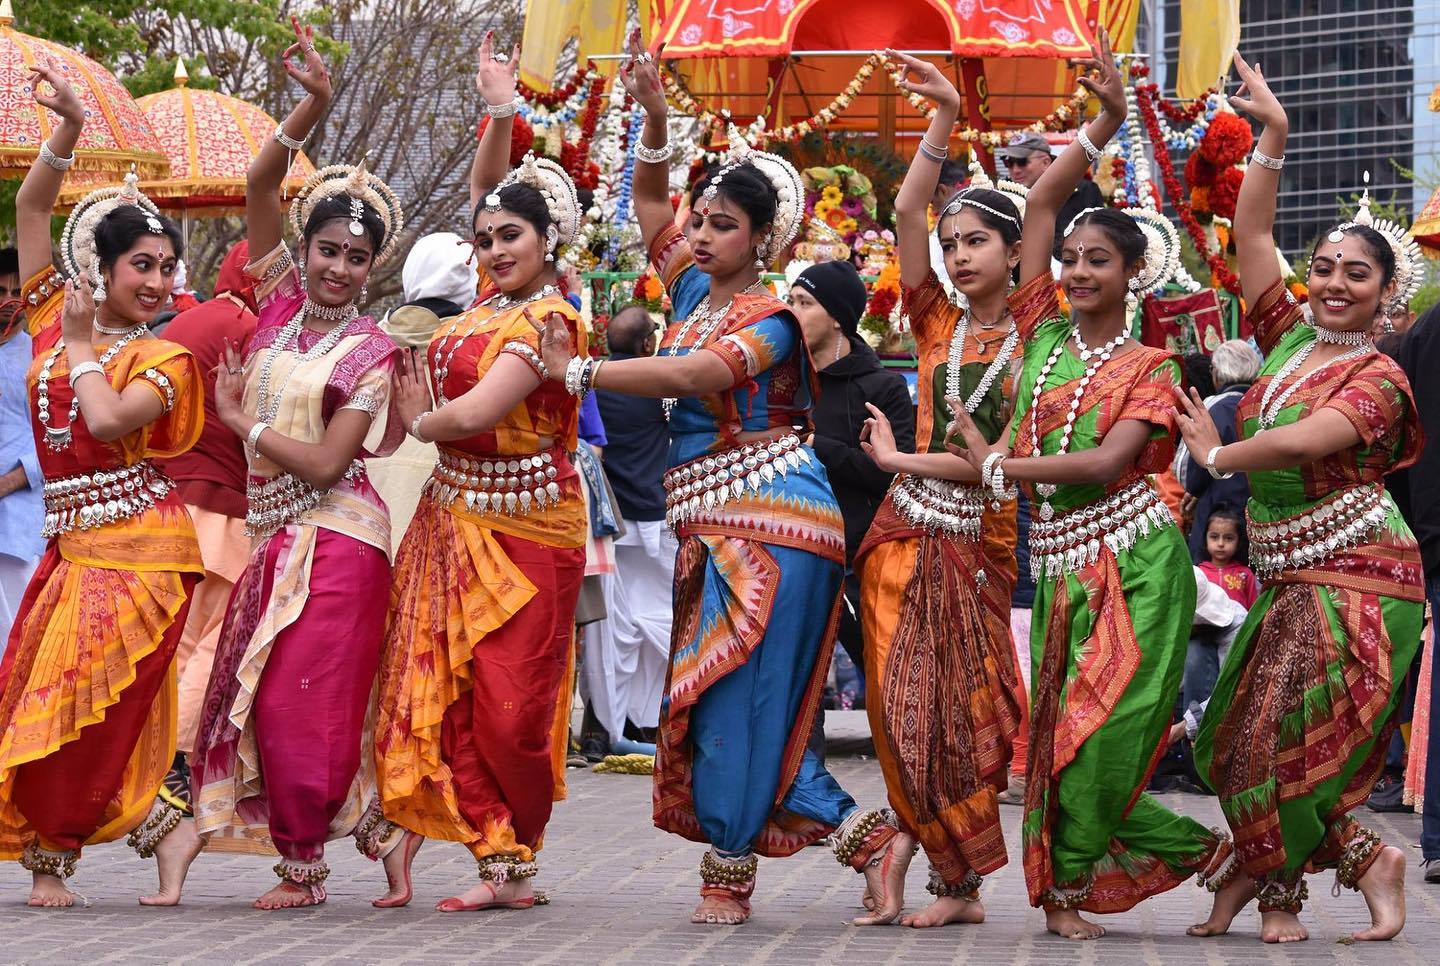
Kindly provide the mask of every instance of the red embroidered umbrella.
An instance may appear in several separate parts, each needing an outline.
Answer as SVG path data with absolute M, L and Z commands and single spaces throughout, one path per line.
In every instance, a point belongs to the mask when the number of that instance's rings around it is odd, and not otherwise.
M 75 152 L 74 172 L 92 172 L 101 183 L 114 183 L 133 167 L 142 179 L 162 177 L 169 172 L 169 163 L 155 134 L 135 100 L 107 69 L 75 50 L 14 30 L 11 0 L 0 0 L 0 178 L 23 178 L 55 124 L 54 117 L 32 99 L 30 67 L 42 59 L 54 64 L 66 77 L 87 111 L 87 122 Z

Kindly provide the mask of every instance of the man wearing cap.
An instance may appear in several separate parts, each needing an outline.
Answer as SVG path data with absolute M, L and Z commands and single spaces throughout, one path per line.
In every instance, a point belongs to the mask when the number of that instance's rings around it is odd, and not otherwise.
M 1034 132 L 1021 132 L 1013 135 L 1005 146 L 996 153 L 1004 161 L 1009 179 L 1032 188 L 1053 160 L 1049 143 L 1042 134 Z M 1052 253 L 1054 259 L 1059 260 L 1064 233 L 1074 219 L 1085 209 L 1102 206 L 1104 202 L 1100 189 L 1092 180 L 1086 179 L 1081 181 L 1075 191 L 1060 209 L 1057 218 Z
M 865 286 L 849 262 L 833 261 L 807 267 L 790 288 L 790 302 L 818 372 L 822 392 L 813 410 L 814 432 L 810 442 L 825 468 L 841 510 L 845 526 L 847 568 L 883 501 L 894 476 L 878 468 L 860 447 L 859 436 L 869 413 L 865 403 L 873 404 L 889 417 L 899 450 L 909 452 L 914 450 L 914 408 L 904 376 L 884 368 L 874 351 L 858 334 L 858 324 L 867 302 Z M 859 600 L 858 578 L 848 568 L 838 641 L 858 668 L 863 668 L 863 640 L 856 610 Z

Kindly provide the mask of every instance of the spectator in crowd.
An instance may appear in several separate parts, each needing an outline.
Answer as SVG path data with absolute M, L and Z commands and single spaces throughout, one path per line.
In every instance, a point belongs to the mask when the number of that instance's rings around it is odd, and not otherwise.
M 215 399 L 216 370 L 224 364 L 227 346 L 241 354 L 257 327 L 256 306 L 244 268 L 249 259 L 248 243 L 241 239 L 224 255 L 212 299 L 179 312 L 166 327 L 165 338 L 191 350 L 205 387 L 205 418 L 199 440 L 190 450 L 162 463 L 163 471 L 176 482 L 181 497 L 193 521 L 205 574 L 192 593 L 185 625 L 176 653 L 178 693 L 176 776 L 188 785 L 189 773 L 185 759 L 196 740 L 215 653 L 233 587 L 246 570 L 251 542 L 245 531 L 247 504 L 247 458 L 242 440 L 218 418 Z
M 1440 385 L 1436 381 L 1440 368 L 1440 305 L 1424 311 L 1412 324 L 1378 340 L 1378 348 L 1396 361 L 1408 376 L 1426 441 L 1418 462 L 1387 477 L 1386 485 L 1420 545 L 1432 624 L 1432 648 L 1436 647 L 1433 620 L 1440 611 L 1440 441 Z M 1421 841 L 1426 883 L 1440 884 L 1440 737 L 1435 733 L 1440 724 L 1440 652 L 1432 652 L 1429 703 L 1430 738 L 1426 752 Z M 1373 809 L 1378 802 L 1383 808 L 1390 799 L 1403 800 L 1403 782 L 1396 782 L 1396 745 L 1401 745 L 1397 734 L 1387 758 L 1387 774 L 1382 776 L 1370 801 Z M 1407 698 L 1413 702 L 1414 688 L 1408 689 Z
M 1192 455 L 1181 442 L 1173 465 L 1175 476 L 1185 488 L 1188 499 L 1185 504 L 1192 522 L 1189 537 L 1189 546 L 1193 561 L 1198 563 L 1207 559 L 1206 537 L 1208 521 L 1214 507 L 1223 503 L 1235 508 L 1244 508 L 1249 498 L 1249 486 L 1245 475 L 1238 473 L 1228 479 L 1216 480 L 1200 465 L 1205 454 Z M 1204 399 L 1219 432 L 1223 445 L 1237 440 L 1236 411 L 1243 396 L 1258 376 L 1261 360 L 1255 349 L 1245 340 L 1229 340 L 1218 346 L 1210 358 L 1213 386 L 1219 390 Z
M 811 442 L 824 467 L 844 517 L 847 569 L 838 641 L 857 668 L 863 668 L 863 639 L 858 618 L 859 580 L 849 566 L 885 496 L 894 476 L 879 469 L 860 447 L 860 433 L 869 414 L 865 403 L 872 403 L 889 418 L 899 452 L 914 451 L 914 408 L 903 376 L 885 369 L 876 354 L 858 334 L 858 323 L 866 305 L 866 290 L 855 269 L 848 262 L 824 262 L 801 271 L 790 290 L 790 301 L 817 369 L 821 391 L 813 412 L 814 432 Z
M 593 394 L 608 438 L 603 465 L 624 528 L 614 541 L 614 573 L 602 577 L 606 619 L 590 626 L 583 651 L 581 684 L 588 720 L 593 714 L 600 731 L 584 728 L 581 749 L 587 759 L 599 760 L 623 737 L 652 742 L 669 662 L 676 541 L 665 523 L 665 497 L 662 481 L 671 437 L 661 400 L 598 390 Z M 645 309 L 631 305 L 617 312 L 609 324 L 607 337 L 612 359 L 649 358 L 656 351 L 658 330 Z
M 1049 143 L 1043 135 L 1029 131 L 1013 134 L 1007 145 L 996 153 L 1003 163 L 1010 179 L 1029 188 L 1035 185 L 1054 160 Z M 1059 260 L 1062 240 L 1070 225 L 1079 214 L 1087 209 L 1104 206 L 1104 201 L 1099 187 L 1087 177 L 1081 180 L 1075 190 L 1060 208 L 1057 214 L 1051 258 Z
M 1222 503 L 1211 512 L 1205 532 L 1207 555 L 1197 568 L 1211 584 L 1220 589 L 1238 606 L 1240 622 L 1259 595 L 1259 583 L 1254 573 L 1243 562 L 1247 554 L 1243 511 Z M 1195 635 L 1190 639 L 1181 691 L 1182 709 L 1207 699 L 1218 677 L 1219 670 L 1239 622 L 1232 628 L 1217 621 L 1197 621 Z
M 27 584 L 46 544 L 41 535 L 44 518 L 41 474 L 30 424 L 29 402 L 25 390 L 25 375 L 32 359 L 32 342 L 26 328 L 22 303 L 18 300 L 20 287 L 18 258 L 14 248 L 0 249 L 0 654 Z
M 469 261 L 472 250 L 469 243 L 453 232 L 436 232 L 417 239 L 407 256 L 401 272 L 403 304 L 387 313 L 379 325 L 400 346 L 424 356 L 438 330 L 448 332 L 451 323 L 469 308 L 476 298 L 480 275 Z M 423 485 L 429 478 L 438 456 L 435 444 L 407 435 L 395 452 L 386 459 L 373 461 L 368 466 L 370 481 L 390 508 L 392 549 L 397 549 L 415 512 Z

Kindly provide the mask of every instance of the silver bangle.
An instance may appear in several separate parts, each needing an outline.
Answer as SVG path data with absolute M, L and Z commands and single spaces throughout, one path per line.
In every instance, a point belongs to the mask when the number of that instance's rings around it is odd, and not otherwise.
M 517 113 L 518 107 L 518 100 L 511 101 L 498 104 L 487 104 L 485 108 L 485 112 L 489 117 L 497 119 L 511 117 Z
M 1204 465 L 1206 469 L 1212 477 L 1217 480 L 1221 480 L 1228 479 L 1234 476 L 1234 471 L 1221 473 L 1214 464 L 1219 451 L 1223 448 L 1223 444 L 1211 448 L 1206 457 Z
M 270 428 L 268 424 L 258 420 L 252 427 L 247 437 L 247 443 L 250 449 L 258 453 L 258 441 L 261 435 L 265 430 Z
M 50 147 L 47 140 L 41 143 L 39 150 L 39 160 L 57 171 L 62 172 L 66 171 L 74 164 L 76 159 L 73 151 L 69 157 L 62 157 L 54 153 Z
M 421 435 L 420 430 L 421 423 L 426 416 L 432 414 L 434 410 L 427 410 L 420 413 L 411 423 L 409 429 L 409 434 L 414 438 L 423 443 L 431 442 Z
M 589 370 L 592 361 L 587 357 L 577 356 L 571 358 L 566 368 L 564 381 L 567 392 L 572 396 L 583 397 L 588 392 Z
M 938 164 L 942 164 L 947 160 L 948 155 L 936 152 L 922 139 L 917 148 L 919 154 Z
M 91 372 L 99 373 L 103 376 L 105 373 L 103 367 L 96 361 L 85 361 L 74 365 L 67 376 L 72 389 L 80 377 Z
M 636 144 L 635 151 L 636 158 L 644 163 L 659 164 L 667 163 L 673 155 L 673 143 L 668 140 L 665 144 L 657 148 L 650 147 L 641 142 Z
M 300 151 L 304 147 L 305 138 L 295 139 L 286 134 L 283 128 L 283 125 L 277 124 L 273 137 L 277 142 L 290 151 Z
M 935 153 L 948 157 L 948 144 L 936 145 L 928 141 L 928 137 L 922 133 L 920 143 Z
M 1279 158 L 1274 158 L 1262 153 L 1260 150 L 1256 149 L 1252 151 L 1251 161 L 1258 164 L 1263 167 L 1275 171 L 1279 171 L 1284 167 L 1285 158 L 1283 155 Z
M 1004 458 L 1004 454 L 996 452 L 988 455 L 983 462 L 980 470 L 981 486 L 988 489 L 991 485 L 992 475 L 994 471 L 996 462 Z
M 1088 135 L 1088 126 L 1083 126 L 1077 130 L 1076 140 L 1080 145 L 1084 151 L 1090 163 L 1095 163 L 1101 158 L 1101 152 Z

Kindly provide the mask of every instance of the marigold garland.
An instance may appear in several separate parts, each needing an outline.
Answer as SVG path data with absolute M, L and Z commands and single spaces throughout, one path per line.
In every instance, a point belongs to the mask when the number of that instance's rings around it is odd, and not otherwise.
M 517 92 L 525 101 L 533 106 L 552 108 L 561 104 L 577 93 L 588 77 L 596 73 L 593 62 L 588 61 L 583 65 L 577 66 L 571 77 L 564 84 L 554 87 L 550 92 L 539 92 L 522 81 L 517 79 Z

